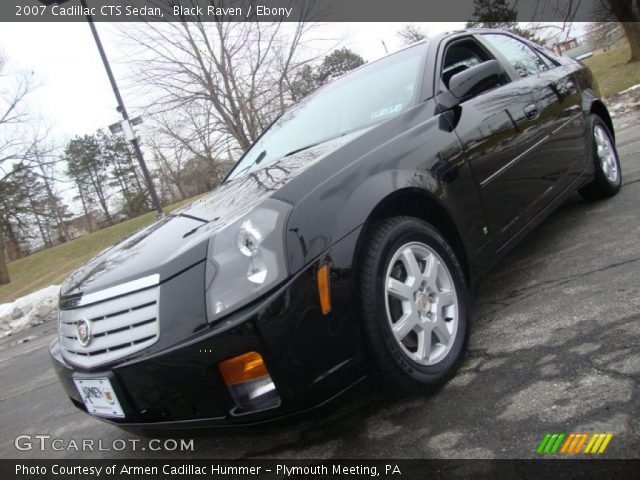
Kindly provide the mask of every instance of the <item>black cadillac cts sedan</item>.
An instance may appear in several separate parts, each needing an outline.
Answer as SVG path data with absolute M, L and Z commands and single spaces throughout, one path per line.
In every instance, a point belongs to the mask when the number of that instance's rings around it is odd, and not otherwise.
M 246 152 L 218 188 L 202 199 L 169 215 L 96 257 L 71 275 L 61 286 L 59 336 L 50 346 L 54 366 L 68 396 L 79 409 L 127 429 L 172 428 L 258 423 L 321 406 L 370 375 L 394 390 L 417 391 L 433 388 L 452 376 L 464 354 L 469 330 L 469 291 L 490 268 L 576 189 L 589 201 L 612 196 L 621 188 L 621 176 L 612 123 L 590 71 L 581 63 L 558 56 L 502 31 L 474 30 L 440 35 L 371 63 L 326 86 L 282 114 Z

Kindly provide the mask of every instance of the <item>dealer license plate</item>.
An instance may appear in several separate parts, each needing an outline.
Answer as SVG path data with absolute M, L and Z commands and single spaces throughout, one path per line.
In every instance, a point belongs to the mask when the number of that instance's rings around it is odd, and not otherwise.
M 88 412 L 99 416 L 112 417 L 119 417 L 121 418 L 125 416 L 122 408 L 117 398 L 109 380 L 106 378 L 93 378 L 89 379 L 79 378 L 74 378 L 74 382 L 83 400 Z

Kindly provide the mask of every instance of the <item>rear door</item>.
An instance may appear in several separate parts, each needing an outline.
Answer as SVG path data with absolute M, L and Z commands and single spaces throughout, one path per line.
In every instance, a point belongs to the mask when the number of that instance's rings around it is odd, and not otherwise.
M 528 206 L 534 216 L 575 179 L 584 168 L 586 159 L 586 144 L 584 136 L 584 118 L 582 114 L 581 95 L 575 85 L 574 77 L 575 65 L 561 65 L 543 52 L 513 36 L 501 33 L 483 33 L 478 36 L 495 55 L 503 58 L 513 69 L 516 76 L 515 82 L 530 92 L 530 101 L 523 105 L 524 116 L 523 127 L 528 128 L 535 126 L 543 135 L 542 143 L 535 147 L 540 151 L 530 156 L 530 165 L 523 165 L 523 171 L 537 174 L 537 180 L 529 187 L 534 189 L 534 203 Z

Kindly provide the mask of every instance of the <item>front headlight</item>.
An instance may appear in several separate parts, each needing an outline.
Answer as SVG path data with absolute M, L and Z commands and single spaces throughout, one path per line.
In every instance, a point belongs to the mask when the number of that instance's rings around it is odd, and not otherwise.
M 250 302 L 287 277 L 286 259 L 284 249 L 284 231 L 286 219 L 291 209 L 289 204 L 273 199 L 267 199 L 264 203 L 237 221 L 227 226 L 213 236 L 209 242 L 208 251 L 206 297 L 208 320 L 212 321 Z

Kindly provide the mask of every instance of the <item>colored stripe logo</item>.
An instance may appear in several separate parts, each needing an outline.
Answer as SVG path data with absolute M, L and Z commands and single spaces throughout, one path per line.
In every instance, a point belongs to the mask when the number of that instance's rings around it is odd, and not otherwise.
M 580 432 L 578 433 L 546 433 L 539 445 L 537 449 L 537 454 L 577 454 L 581 453 L 588 454 L 603 454 L 609 443 L 613 437 L 613 433 L 596 433 Z

